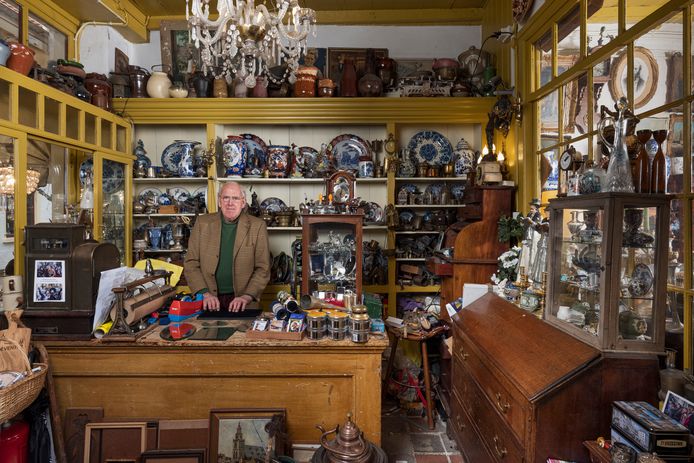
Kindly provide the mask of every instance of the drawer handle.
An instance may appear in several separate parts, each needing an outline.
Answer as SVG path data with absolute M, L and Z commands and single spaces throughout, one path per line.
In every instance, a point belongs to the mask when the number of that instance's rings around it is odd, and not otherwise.
M 500 393 L 496 393 L 496 404 L 500 411 L 505 414 L 509 410 L 511 406 L 508 402 L 504 403 L 502 401 L 501 395 Z
M 456 423 L 459 429 L 461 430 L 465 430 L 466 427 L 460 415 L 457 415 L 456 418 Z
M 461 349 L 461 355 L 463 359 L 464 360 L 468 360 L 466 359 L 470 356 L 469 355 L 468 353 L 465 353 L 465 351 Z
M 506 449 L 504 448 L 500 448 L 499 443 L 500 439 L 495 435 L 493 439 L 493 441 L 494 449 L 499 459 L 503 459 L 506 455 L 508 453 Z

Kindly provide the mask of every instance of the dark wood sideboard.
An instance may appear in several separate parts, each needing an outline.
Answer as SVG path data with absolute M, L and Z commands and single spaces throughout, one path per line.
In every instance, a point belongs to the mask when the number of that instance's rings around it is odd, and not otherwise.
M 487 294 L 454 316 L 453 368 L 450 427 L 466 461 L 478 463 L 493 462 L 528 462 L 545 463 L 549 457 L 578 462 L 589 462 L 588 453 L 581 442 L 608 435 L 612 400 L 643 400 L 657 404 L 658 364 L 656 356 L 629 357 L 608 355 L 561 331 L 493 294 Z

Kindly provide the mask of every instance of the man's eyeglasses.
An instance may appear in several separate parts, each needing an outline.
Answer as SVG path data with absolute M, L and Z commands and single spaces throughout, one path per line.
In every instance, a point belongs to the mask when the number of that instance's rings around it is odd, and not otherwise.
M 239 202 L 243 200 L 244 198 L 241 196 L 224 196 L 220 198 L 223 203 L 235 202 Z

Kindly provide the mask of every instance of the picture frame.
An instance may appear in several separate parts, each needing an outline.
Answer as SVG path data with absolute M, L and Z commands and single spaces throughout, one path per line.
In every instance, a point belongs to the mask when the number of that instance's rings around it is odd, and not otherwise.
M 286 448 L 286 409 L 214 409 L 210 411 L 210 429 L 209 462 L 224 461 L 228 458 L 232 458 L 235 453 L 242 452 L 245 461 L 251 460 L 260 463 L 264 462 L 268 451 L 272 457 L 285 454 Z
M 684 121 L 683 114 L 679 113 L 674 113 L 669 115 L 668 122 L 668 132 L 666 141 L 665 152 L 666 156 L 682 156 L 684 148 L 683 132 L 684 126 Z M 693 128 L 693 134 L 694 132 L 694 126 Z
M 433 58 L 407 59 L 395 58 L 396 66 L 396 74 L 398 79 L 411 77 L 415 77 L 424 72 L 433 72 L 432 68 Z
M 314 66 L 318 68 L 320 72 L 319 78 L 326 75 L 328 55 L 328 49 L 326 48 L 308 47 L 305 54 L 302 55 L 299 61 L 299 65 L 306 66 Z
M 87 463 L 104 461 L 110 459 L 128 460 L 134 458 L 135 462 L 146 449 L 147 435 L 147 422 L 98 422 L 85 424 L 84 455 L 84 462 Z M 105 449 L 110 446 L 108 442 L 105 442 L 104 433 L 109 431 L 121 431 L 120 436 L 127 435 L 127 437 L 120 437 L 120 443 L 116 446 L 118 449 L 118 455 L 105 455 Z M 139 436 L 139 443 L 132 439 Z M 128 442 L 128 445 L 120 445 L 124 442 Z
M 694 430 L 694 403 L 679 395 L 671 391 L 668 391 L 663 403 L 663 407 L 661 411 L 679 423 L 687 427 L 690 431 Z
M 188 25 L 187 21 L 183 20 L 162 20 L 160 23 L 160 47 L 161 51 L 162 65 L 169 66 L 170 72 L 174 82 L 187 82 L 193 72 L 200 69 L 202 64 L 200 49 L 196 48 L 190 40 Z
M 334 48 L 328 48 L 328 59 L 327 64 L 328 78 L 332 79 L 338 86 L 341 79 L 341 73 L 340 66 L 345 58 L 351 58 L 354 63 L 358 80 L 365 73 L 366 67 L 366 54 L 367 48 Z M 388 58 L 388 49 L 382 48 L 373 48 L 376 58 Z
M 658 75 L 658 66 L 655 58 L 651 51 L 643 47 L 635 46 L 634 51 L 634 100 L 633 105 L 634 109 L 640 108 L 647 104 L 653 97 L 657 89 Z M 617 56 L 610 70 L 610 78 L 608 82 L 608 87 L 612 98 L 616 101 L 627 95 L 627 51 L 625 50 Z
M 149 450 L 142 453 L 140 463 L 206 463 L 206 449 L 161 449 L 159 450 Z

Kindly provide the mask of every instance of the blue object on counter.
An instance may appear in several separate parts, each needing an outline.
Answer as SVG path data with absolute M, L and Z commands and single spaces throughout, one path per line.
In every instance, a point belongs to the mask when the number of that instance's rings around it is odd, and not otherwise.
M 159 320 L 159 324 L 163 326 L 166 325 L 168 325 L 171 321 L 169 317 L 160 317 Z
M 371 332 L 377 332 L 381 333 L 385 332 L 385 325 L 383 320 L 381 319 L 372 319 L 371 322 Z

